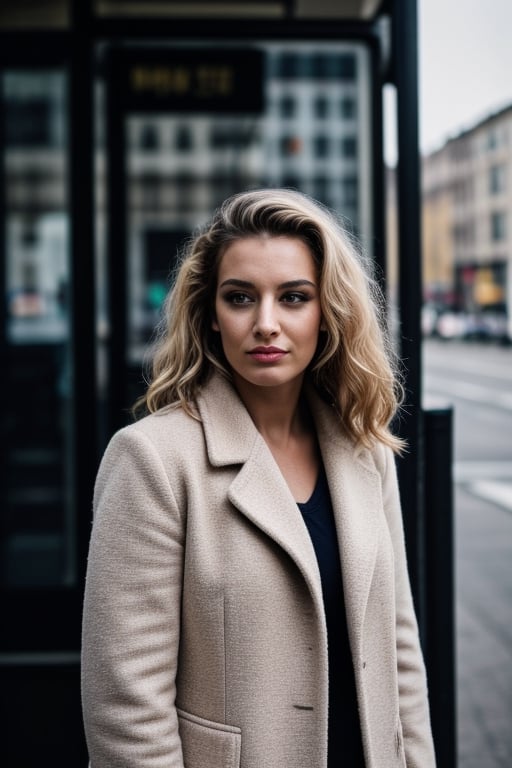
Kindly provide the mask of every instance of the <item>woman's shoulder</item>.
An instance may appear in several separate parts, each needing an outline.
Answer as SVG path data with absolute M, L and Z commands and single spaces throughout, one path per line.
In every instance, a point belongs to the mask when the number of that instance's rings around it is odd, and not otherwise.
M 204 451 L 204 435 L 202 425 L 199 419 L 189 415 L 180 405 L 167 407 L 147 415 L 117 431 L 110 440 L 109 448 L 120 447 L 143 450 L 145 446 L 150 447 L 161 456 L 173 456 L 177 459 L 181 455 L 189 456 L 200 450 Z
M 201 423 L 198 416 L 193 416 L 185 410 L 180 403 L 176 403 L 164 407 L 152 413 L 146 415 L 130 424 L 126 429 L 138 430 L 149 435 L 157 435 L 161 433 L 168 433 L 169 429 L 193 430 L 201 429 Z

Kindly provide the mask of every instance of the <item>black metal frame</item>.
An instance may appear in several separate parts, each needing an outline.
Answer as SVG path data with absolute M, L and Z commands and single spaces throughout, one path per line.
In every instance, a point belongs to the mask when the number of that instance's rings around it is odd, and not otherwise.
M 400 480 L 404 509 L 404 519 L 411 581 L 416 604 L 422 638 L 425 638 L 425 582 L 424 575 L 425 551 L 423 488 L 423 449 L 421 415 L 422 389 L 420 308 L 421 304 L 421 281 L 420 188 L 419 173 L 417 55 L 417 27 L 416 4 L 407 0 L 395 0 L 392 18 L 392 37 L 401 43 L 392 46 L 392 77 L 397 89 L 398 131 L 398 159 L 397 182 L 399 265 L 400 344 L 405 373 L 406 415 L 400 424 L 402 436 L 407 440 L 409 451 L 400 463 Z

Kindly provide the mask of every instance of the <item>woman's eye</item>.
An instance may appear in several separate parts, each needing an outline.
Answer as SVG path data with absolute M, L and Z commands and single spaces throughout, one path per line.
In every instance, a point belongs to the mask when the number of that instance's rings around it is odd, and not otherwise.
M 281 297 L 281 301 L 290 304 L 296 304 L 308 301 L 310 299 L 306 294 L 298 292 L 288 292 Z
M 236 305 L 242 305 L 250 303 L 252 300 L 248 294 L 240 292 L 232 292 L 225 296 L 225 299 L 228 303 Z

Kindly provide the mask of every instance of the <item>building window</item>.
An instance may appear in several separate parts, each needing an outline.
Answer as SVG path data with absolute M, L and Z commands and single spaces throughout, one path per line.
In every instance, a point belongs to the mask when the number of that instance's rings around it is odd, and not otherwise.
M 453 237 L 456 247 L 461 250 L 474 246 L 475 236 L 475 229 L 473 220 L 467 220 L 455 224 L 452 231 L 453 233 Z
M 240 127 L 231 124 L 229 125 L 213 125 L 210 135 L 210 145 L 212 149 L 220 150 L 231 149 L 238 149 L 247 146 L 250 136 Z
M 297 103 L 294 97 L 289 95 L 284 95 L 281 99 L 279 105 L 279 109 L 281 117 L 286 118 L 290 118 L 295 116 Z
M 343 203 L 344 207 L 357 207 L 358 199 L 358 179 L 354 176 L 348 176 L 342 179 Z
M 313 101 L 314 113 L 315 117 L 321 119 L 328 117 L 328 110 L 329 104 L 328 99 L 324 96 L 319 96 Z
M 497 194 L 505 191 L 506 168 L 502 165 L 494 166 L 489 169 L 489 190 L 491 194 Z
M 352 53 L 334 54 L 317 53 L 310 55 L 298 54 L 290 52 L 285 52 L 278 56 L 272 63 L 271 73 L 278 78 L 285 79 L 307 78 L 336 81 L 354 81 L 356 77 L 356 58 Z
M 313 146 L 314 156 L 318 158 L 324 158 L 328 156 L 329 152 L 329 138 L 323 135 L 319 135 L 321 136 L 316 136 L 313 140 Z
M 356 75 L 356 62 L 354 54 L 317 54 L 312 56 L 311 63 L 311 73 L 314 78 L 337 80 L 354 80 Z
M 498 141 L 497 132 L 495 128 L 491 128 L 487 135 L 487 146 L 488 150 L 492 150 L 498 148 Z
M 324 79 L 329 75 L 330 63 L 332 67 L 332 57 L 321 54 L 316 54 L 312 56 L 311 62 L 312 76 L 315 78 Z
M 357 137 L 353 136 L 347 136 L 342 139 L 341 150 L 343 157 L 348 158 L 353 158 L 357 157 Z
M 343 80 L 355 80 L 356 74 L 356 57 L 352 54 L 341 54 L 336 57 L 336 76 Z
M 231 146 L 231 131 L 227 129 L 223 126 L 213 125 L 210 135 L 210 144 L 211 148 L 216 150 L 225 149 Z
M 16 147 L 51 146 L 53 142 L 51 129 L 52 105 L 48 100 L 41 98 L 35 98 L 28 100 L 6 99 L 5 112 L 5 138 L 7 146 Z
M 496 242 L 497 241 L 503 241 L 506 237 L 506 214 L 503 212 L 495 212 L 491 214 L 491 240 Z
M 283 79 L 292 79 L 298 77 L 300 74 L 300 57 L 296 54 L 287 52 L 280 55 L 277 60 L 276 75 Z
M 175 136 L 175 143 L 176 149 L 183 151 L 187 151 L 192 149 L 193 145 L 193 141 L 192 132 L 190 126 L 182 125 L 177 128 Z
M 139 140 L 140 149 L 146 151 L 150 151 L 158 149 L 158 132 L 155 125 L 150 124 L 146 124 L 142 126 L 140 133 Z
M 316 175 L 313 180 L 313 196 L 318 200 L 326 204 L 328 203 L 329 191 L 329 180 L 326 176 L 322 175 Z
M 340 102 L 340 112 L 342 118 L 348 120 L 356 118 L 356 103 L 353 97 L 343 97 Z
M 285 188 L 292 189 L 300 189 L 301 181 L 300 177 L 293 174 L 285 174 L 282 178 L 282 184 Z

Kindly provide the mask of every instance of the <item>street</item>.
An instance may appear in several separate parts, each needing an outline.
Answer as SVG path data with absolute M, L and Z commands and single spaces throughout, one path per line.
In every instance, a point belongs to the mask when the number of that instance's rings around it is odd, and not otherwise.
M 510 768 L 512 762 L 512 348 L 485 344 L 426 340 L 424 344 L 424 400 L 426 405 L 443 401 L 454 406 L 455 550 L 458 731 L 458 768 Z

